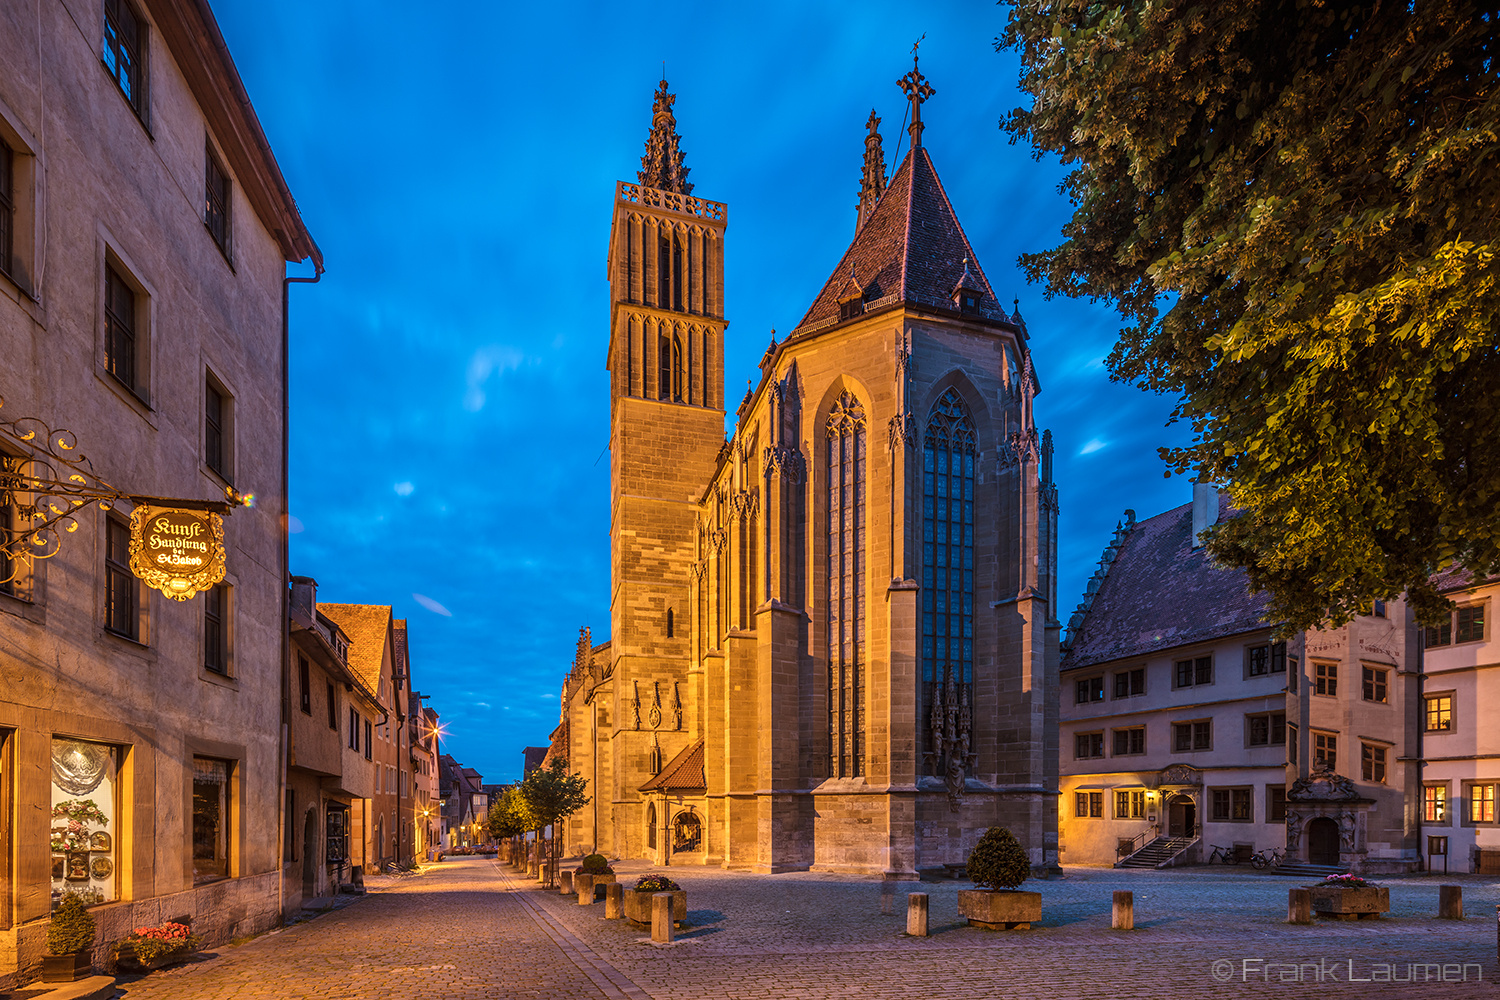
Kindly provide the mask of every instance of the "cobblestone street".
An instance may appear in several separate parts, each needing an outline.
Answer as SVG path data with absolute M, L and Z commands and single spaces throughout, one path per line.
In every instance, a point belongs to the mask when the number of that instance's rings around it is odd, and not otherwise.
M 541 890 L 507 866 L 476 858 L 444 862 L 411 879 L 381 880 L 368 897 L 333 913 L 121 986 L 127 1000 L 401 997 L 464 998 L 679 998 L 1136 997 L 1498 997 L 1495 913 L 1500 883 L 1473 876 L 1389 879 L 1392 913 L 1385 920 L 1297 927 L 1284 924 L 1287 889 L 1303 882 L 1231 868 L 1156 872 L 1072 869 L 1062 878 L 1027 885 L 1044 893 L 1043 921 L 1028 932 L 990 933 L 966 927 L 956 913 L 957 882 L 887 884 L 848 877 L 799 874 L 768 876 L 674 867 L 670 873 L 688 892 L 688 924 L 672 945 L 653 945 L 648 934 L 603 917 L 603 903 L 578 907 L 575 898 Z M 932 937 L 911 939 L 903 934 L 906 892 L 930 893 Z M 1440 882 L 1463 884 L 1468 920 L 1434 920 Z M 1110 893 L 1118 888 L 1135 892 L 1136 931 L 1110 929 Z M 1415 970 L 1418 983 L 1380 983 L 1383 963 L 1404 979 L 1410 963 L 1469 968 L 1443 983 L 1441 969 Z M 616 870 L 627 884 L 647 868 L 627 863 Z

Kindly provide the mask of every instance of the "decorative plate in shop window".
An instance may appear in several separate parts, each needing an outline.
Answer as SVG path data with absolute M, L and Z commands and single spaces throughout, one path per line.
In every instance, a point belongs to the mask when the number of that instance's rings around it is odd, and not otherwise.
M 63 880 L 65 873 L 65 865 L 66 859 L 64 855 L 54 855 L 51 857 L 52 869 L 52 880 Z
M 95 851 L 110 851 L 112 848 L 112 839 L 109 833 L 105 831 L 96 831 L 90 835 L 90 850 Z
M 107 879 L 111 876 L 113 869 L 112 861 L 108 858 L 104 857 L 100 857 L 92 859 L 91 866 L 91 873 L 94 879 L 102 880 Z
M 89 855 L 85 852 L 71 852 L 67 854 L 66 873 L 65 878 L 69 881 L 89 881 Z

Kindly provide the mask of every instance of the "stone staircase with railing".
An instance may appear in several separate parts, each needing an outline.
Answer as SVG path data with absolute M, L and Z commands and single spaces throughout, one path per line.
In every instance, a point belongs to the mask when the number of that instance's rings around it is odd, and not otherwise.
M 1174 837 L 1160 836 L 1144 845 L 1136 851 L 1115 863 L 1115 868 L 1161 868 L 1170 865 L 1185 851 L 1199 841 L 1197 837 Z

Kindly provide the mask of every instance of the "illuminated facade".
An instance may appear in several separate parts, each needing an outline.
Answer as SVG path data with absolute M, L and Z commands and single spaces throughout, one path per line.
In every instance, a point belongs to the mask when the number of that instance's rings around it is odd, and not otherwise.
M 764 351 L 758 383 L 740 399 L 726 400 L 723 381 L 725 205 L 692 194 L 665 81 L 658 90 L 639 180 L 617 186 L 609 259 L 611 415 L 611 641 L 600 647 L 581 637 L 553 744 L 590 783 L 595 802 L 566 826 L 567 849 L 769 872 L 804 869 L 914 877 L 919 869 L 961 862 L 988 826 L 1009 826 L 1039 866 L 1056 861 L 1056 492 L 1050 476 L 1051 442 L 1033 423 L 1032 401 L 1039 389 L 1023 320 L 1002 308 L 948 200 L 922 139 L 921 104 L 932 92 L 914 68 L 902 84 L 913 104 L 909 151 L 887 182 L 877 118 L 869 122 L 856 236 L 799 324 Z

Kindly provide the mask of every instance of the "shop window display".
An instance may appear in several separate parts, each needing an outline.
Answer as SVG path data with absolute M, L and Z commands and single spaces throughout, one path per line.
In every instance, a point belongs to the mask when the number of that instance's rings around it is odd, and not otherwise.
M 88 741 L 60 738 L 52 740 L 51 881 L 51 905 L 55 909 L 66 894 L 78 894 L 88 906 L 118 899 L 116 871 L 118 827 L 117 804 L 118 753 L 115 747 Z

